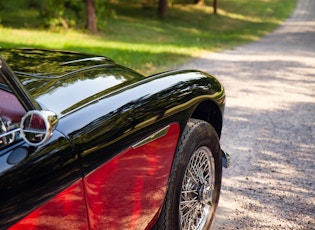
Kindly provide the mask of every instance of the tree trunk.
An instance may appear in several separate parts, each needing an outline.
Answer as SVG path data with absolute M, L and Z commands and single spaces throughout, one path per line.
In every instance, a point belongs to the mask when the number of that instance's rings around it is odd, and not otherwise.
M 214 12 L 213 12 L 216 16 L 217 12 L 217 0 L 213 0 L 213 6 Z
M 96 13 L 95 0 L 86 0 L 86 27 L 90 32 L 95 33 L 97 32 L 97 18 Z
M 159 0 L 158 5 L 158 16 L 161 18 L 166 18 L 168 5 L 168 0 Z

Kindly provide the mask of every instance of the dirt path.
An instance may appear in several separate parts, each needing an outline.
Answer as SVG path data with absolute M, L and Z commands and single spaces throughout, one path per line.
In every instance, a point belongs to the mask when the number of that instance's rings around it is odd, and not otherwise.
M 297 7 L 293 15 L 276 30 L 269 35 L 256 42 L 223 52 L 210 54 L 186 64 L 181 68 L 192 68 L 204 70 L 216 76 L 224 84 L 227 94 L 227 101 L 222 139 L 221 144 L 223 149 L 229 152 L 232 156 L 232 165 L 229 169 L 224 170 L 222 191 L 219 207 L 213 229 L 315 229 L 315 0 L 299 0 Z

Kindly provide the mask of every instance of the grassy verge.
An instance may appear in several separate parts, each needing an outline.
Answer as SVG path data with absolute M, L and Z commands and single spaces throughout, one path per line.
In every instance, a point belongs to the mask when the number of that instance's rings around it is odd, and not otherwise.
M 115 13 L 114 17 L 100 20 L 102 26 L 100 34 L 94 35 L 72 30 L 62 31 L 51 31 L 40 28 L 36 20 L 37 12 L 30 9 L 15 11 L 0 11 L 0 17 L 2 21 L 2 27 L 0 27 L 0 47 L 33 47 L 55 49 L 62 49 L 100 54 L 111 57 L 119 63 L 126 65 L 145 74 L 149 74 L 167 69 L 199 55 L 203 52 L 214 51 L 232 48 L 237 45 L 253 41 L 275 29 L 281 22 L 291 14 L 297 0 L 219 0 L 219 6 L 218 15 L 212 15 L 212 6 L 184 5 L 177 4 L 170 7 L 167 19 L 161 20 L 156 17 L 156 9 L 142 9 L 140 5 L 126 3 L 112 6 Z

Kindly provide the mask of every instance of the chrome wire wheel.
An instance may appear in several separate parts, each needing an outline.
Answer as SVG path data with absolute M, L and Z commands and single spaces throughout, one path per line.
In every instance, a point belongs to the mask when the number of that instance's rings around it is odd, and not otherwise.
M 214 218 L 216 209 L 218 205 L 220 194 L 222 175 L 222 154 L 218 137 L 215 129 L 208 122 L 191 118 L 187 123 L 179 141 L 170 174 L 168 188 L 160 215 L 152 230 L 206 230 L 210 229 Z
M 191 157 L 185 172 L 182 184 L 181 191 L 179 207 L 179 214 L 181 229 L 195 229 L 199 230 L 204 228 L 206 226 L 209 215 L 211 215 L 213 203 L 213 192 L 215 184 L 215 166 L 214 159 L 212 155 L 211 150 L 207 146 L 202 146 L 195 151 Z

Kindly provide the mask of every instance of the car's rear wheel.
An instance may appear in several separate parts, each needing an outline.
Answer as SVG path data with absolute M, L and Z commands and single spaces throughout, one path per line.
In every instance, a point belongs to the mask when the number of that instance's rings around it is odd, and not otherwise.
M 218 137 L 213 127 L 208 123 L 204 121 L 194 119 L 190 119 L 183 133 L 178 145 L 177 151 L 175 156 L 169 181 L 168 190 L 160 216 L 156 224 L 155 229 L 209 229 L 213 220 L 219 199 L 221 185 L 222 171 L 222 163 L 220 146 Z

